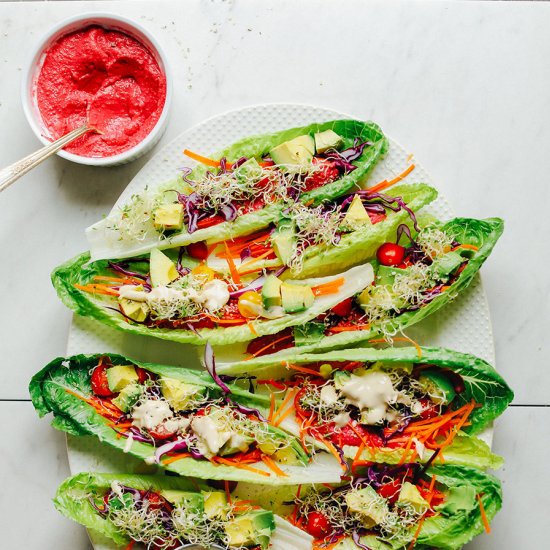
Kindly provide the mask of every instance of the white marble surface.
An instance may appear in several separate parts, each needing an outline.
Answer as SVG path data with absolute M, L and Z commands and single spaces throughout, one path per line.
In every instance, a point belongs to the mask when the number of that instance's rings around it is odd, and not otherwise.
M 221 111 L 262 102 L 302 102 L 326 106 L 378 121 L 387 132 L 411 149 L 437 180 L 458 213 L 475 216 L 501 215 L 507 221 L 506 233 L 482 271 L 494 322 L 498 368 L 516 389 L 516 404 L 549 404 L 550 371 L 546 364 L 550 349 L 548 314 L 550 298 L 546 239 L 550 229 L 548 178 L 550 171 L 550 111 L 547 106 L 550 81 L 550 4 L 543 2 L 413 2 L 348 0 L 344 3 L 315 0 L 195 0 L 163 2 L 0 2 L 0 167 L 9 164 L 39 146 L 23 116 L 18 94 L 22 71 L 32 44 L 46 28 L 67 16 L 91 10 L 113 11 L 135 18 L 157 35 L 169 53 L 176 82 L 172 119 L 162 145 L 190 125 Z M 0 285 L 2 289 L 0 399 L 27 399 L 27 381 L 46 361 L 64 352 L 70 315 L 58 301 L 48 279 L 51 268 L 85 248 L 83 229 L 104 214 L 146 159 L 115 169 L 88 169 L 55 157 L 0 196 Z M 0 498 L 2 548 L 87 549 L 85 533 L 54 513 L 48 498 L 67 471 L 63 438 L 34 417 L 29 403 L 1 402 L 0 450 L 3 493 Z M 532 547 L 550 538 L 547 463 L 550 438 L 548 408 L 515 407 L 497 424 L 496 447 L 509 460 L 504 475 L 507 501 L 490 537 L 481 537 L 471 549 Z M 526 499 L 537 505 L 526 515 Z

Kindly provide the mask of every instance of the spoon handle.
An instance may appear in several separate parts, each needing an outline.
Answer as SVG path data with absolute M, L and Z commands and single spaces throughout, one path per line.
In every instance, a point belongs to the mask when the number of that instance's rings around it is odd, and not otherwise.
M 2 192 L 18 179 L 33 168 L 65 146 L 91 129 L 86 123 L 84 125 L 74 130 L 35 152 L 5 168 L 0 171 L 0 192 Z

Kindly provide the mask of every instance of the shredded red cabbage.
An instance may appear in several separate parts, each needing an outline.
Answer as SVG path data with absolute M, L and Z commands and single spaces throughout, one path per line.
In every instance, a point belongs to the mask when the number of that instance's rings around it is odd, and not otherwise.
M 216 373 L 214 352 L 212 347 L 210 343 L 206 342 L 205 350 L 204 355 L 204 361 L 205 367 L 208 372 L 214 381 L 221 389 L 225 394 L 231 393 L 230 389 Z
M 370 548 L 365 545 L 361 543 L 359 534 L 356 530 L 352 532 L 352 537 L 353 541 L 357 547 L 362 549 L 363 550 L 371 550 Z
M 165 454 L 169 452 L 174 452 L 188 449 L 188 444 L 187 440 L 179 439 L 178 440 L 164 444 L 155 451 L 154 456 L 154 462 L 159 465 L 161 457 Z

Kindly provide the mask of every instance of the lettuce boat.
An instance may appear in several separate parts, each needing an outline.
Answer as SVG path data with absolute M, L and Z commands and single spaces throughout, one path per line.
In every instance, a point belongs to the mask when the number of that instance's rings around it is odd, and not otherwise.
M 416 463 L 394 467 L 372 466 L 364 469 L 348 483 L 331 486 L 314 486 L 288 487 L 286 491 L 273 495 L 272 488 L 240 484 L 234 492 L 240 498 L 249 499 L 268 509 L 275 510 L 297 526 L 313 535 L 315 548 L 328 548 L 338 550 L 403 550 L 411 548 L 457 550 L 484 531 L 490 531 L 490 523 L 502 505 L 502 492 L 499 480 L 474 468 L 459 466 L 432 466 L 426 470 Z
M 91 473 L 80 473 L 64 481 L 58 489 L 54 502 L 57 510 L 69 518 L 109 538 L 122 548 L 127 548 L 134 542 L 140 542 L 158 550 L 170 550 L 188 544 L 208 548 L 221 548 L 230 550 L 253 549 L 293 550 L 297 549 L 310 550 L 312 546 L 312 538 L 285 520 L 269 511 L 231 497 L 229 493 L 183 478 L 137 475 Z
M 258 337 L 248 344 L 231 346 L 216 349 L 216 354 L 224 363 L 246 358 L 249 369 L 259 362 L 262 355 L 271 355 L 278 360 L 290 354 L 316 352 L 347 347 L 381 336 L 390 342 L 395 335 L 410 326 L 419 322 L 456 298 L 471 282 L 491 252 L 503 231 L 503 221 L 498 218 L 483 219 L 456 218 L 446 222 L 435 222 L 423 227 L 415 237 L 405 224 L 400 225 L 394 239 L 380 246 L 372 263 L 376 274 L 375 283 L 360 293 L 343 301 L 326 313 L 302 326 L 290 327 L 280 333 L 264 337 Z M 401 257 L 396 265 L 380 263 L 381 253 L 387 250 L 389 244 L 390 251 L 397 250 Z M 409 241 L 407 246 L 398 244 L 403 238 Z
M 404 347 L 383 349 L 359 348 L 312 354 L 297 354 L 285 357 L 283 361 L 267 357 L 250 367 L 247 361 L 218 367 L 218 372 L 236 377 L 233 384 L 253 384 L 256 397 L 264 396 L 274 403 L 269 420 L 316 448 L 335 447 L 350 461 L 353 469 L 368 462 L 394 464 L 408 462 L 457 464 L 487 469 L 501 467 L 502 459 L 492 453 L 484 441 L 474 436 L 479 434 L 506 409 L 513 398 L 513 392 L 491 365 L 475 356 L 445 349 Z
M 243 139 L 214 155 L 214 160 L 192 153 L 188 155 L 201 163 L 194 169 L 184 169 L 183 174 L 174 181 L 151 186 L 130 197 L 122 207 L 116 207 L 106 218 L 87 229 L 92 259 L 123 258 L 145 253 L 154 248 L 169 248 L 201 241 L 229 239 L 261 229 L 278 219 L 282 211 L 289 205 L 297 201 L 318 203 L 335 198 L 357 187 L 388 148 L 388 141 L 375 123 L 352 120 L 335 120 Z
M 183 258 L 166 255 L 155 248 L 149 257 L 141 258 L 131 263 L 132 271 L 128 271 L 128 264 L 115 264 L 105 260 L 89 263 L 89 254 L 85 253 L 58 267 L 52 274 L 52 282 L 64 304 L 80 315 L 92 317 L 106 325 L 132 333 L 153 336 L 182 343 L 203 344 L 207 341 L 217 345 L 251 340 L 258 336 L 278 333 L 287 327 L 304 324 L 333 307 L 343 300 L 358 293 L 371 284 L 374 277 L 373 268 L 369 263 L 354 267 L 338 275 L 297 280 L 287 279 L 278 291 L 285 294 L 278 305 L 267 308 L 263 306 L 261 297 L 267 277 L 263 276 L 249 284 L 236 277 L 228 278 L 193 260 L 186 261 L 187 266 L 196 266 L 191 269 L 182 264 Z
M 302 278 L 334 274 L 372 259 L 380 245 L 393 236 L 401 223 L 416 223 L 416 213 L 437 198 L 437 190 L 423 183 L 393 186 L 390 191 L 384 193 L 370 190 L 357 190 L 316 207 L 306 206 L 300 203 L 288 208 L 283 215 L 264 230 L 243 236 L 228 242 L 207 244 L 203 242 L 187 247 L 187 253 L 200 260 L 205 260 L 209 266 L 217 271 L 228 272 L 228 254 L 232 259 L 237 272 L 246 274 L 268 269 L 288 268 L 284 277 Z
M 120 355 L 82 355 L 56 359 L 33 377 L 29 389 L 33 405 L 41 417 L 50 412 L 54 414 L 53 427 L 74 435 L 93 435 L 103 443 L 164 469 L 178 474 L 210 479 L 243 480 L 276 484 L 308 481 L 312 482 L 337 481 L 342 474 L 342 466 L 333 456 L 323 453 L 311 460 L 299 441 L 271 423 L 266 419 L 265 400 L 231 384 L 227 385 L 212 371 L 212 378 L 204 372 L 132 361 Z

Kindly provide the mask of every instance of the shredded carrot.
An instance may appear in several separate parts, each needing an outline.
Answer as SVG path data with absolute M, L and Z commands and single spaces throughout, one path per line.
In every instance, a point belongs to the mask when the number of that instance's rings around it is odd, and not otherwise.
M 131 541 L 125 548 L 125 550 L 132 550 L 133 547 L 135 543 L 135 540 L 131 540 Z
M 277 427 L 290 415 L 290 414 L 293 410 L 293 409 L 292 405 L 291 407 L 288 407 L 286 411 L 272 424 Z
M 370 324 L 357 324 L 359 325 L 343 326 L 336 326 L 329 329 L 330 333 L 337 333 L 351 331 L 366 330 L 370 329 Z
M 320 296 L 332 294 L 337 293 L 340 289 L 340 287 L 344 284 L 345 280 L 343 277 L 334 280 L 311 288 L 315 296 Z
M 208 318 L 212 321 L 219 325 L 225 326 L 226 325 L 230 326 L 233 325 L 242 325 L 248 322 L 245 318 L 239 319 L 225 319 L 218 317 L 212 315 L 206 314 L 207 319 Z
M 485 511 L 481 496 L 481 494 L 477 494 L 476 497 L 478 501 L 482 520 L 486 533 L 489 534 L 491 533 L 491 528 Z
M 99 276 L 94 276 L 93 279 L 97 281 L 105 281 L 112 282 L 121 283 L 125 281 L 125 279 L 121 277 Z
M 246 464 L 240 463 L 237 461 L 233 461 L 225 459 L 221 457 L 216 457 L 216 462 L 219 462 L 221 464 L 238 468 L 246 470 L 263 476 L 270 477 L 270 473 L 250 466 Z
M 224 480 L 224 487 L 227 501 L 230 506 L 232 503 L 231 497 L 231 493 L 229 487 L 229 482 L 228 480 Z
M 424 522 L 427 516 L 427 513 L 434 494 L 435 480 L 435 476 L 432 476 L 429 488 L 428 489 L 428 493 L 426 496 L 426 500 L 428 504 L 428 508 L 420 520 L 412 540 L 409 546 L 408 545 L 408 550 L 412 550 L 416 544 L 417 540 L 419 536 Z
M 361 456 L 365 448 L 365 444 L 363 440 L 361 440 L 361 444 L 358 448 L 357 452 L 353 459 L 352 464 L 352 473 L 356 467 L 356 463 L 359 462 Z
M 293 511 L 291 518 L 291 523 L 295 524 L 297 518 L 298 506 L 297 502 L 296 502 L 300 497 L 302 487 L 301 483 L 298 487 L 295 498 L 295 503 Z
M 231 256 L 229 251 L 228 246 L 226 241 L 224 241 L 224 245 L 227 255 L 226 260 L 234 283 L 239 284 L 241 284 L 239 273 Z
M 214 160 L 209 158 L 193 152 L 187 149 L 184 149 L 183 153 L 190 158 L 202 164 L 213 167 L 220 167 L 220 160 Z M 228 162 L 226 165 L 228 169 L 231 167 L 231 163 Z
M 341 465 L 344 472 L 346 472 L 348 468 L 347 469 L 347 464 L 344 463 L 342 459 L 338 452 L 334 446 L 330 441 L 326 439 L 322 439 L 322 441 L 337 460 Z
M 244 360 L 249 360 L 254 358 L 260 355 L 265 351 L 271 347 L 286 340 L 291 339 L 294 337 L 290 334 L 282 337 L 270 343 L 259 350 L 252 354 L 247 358 Z
M 373 193 L 378 192 L 391 186 L 397 183 L 406 177 L 410 173 L 415 169 L 415 164 L 411 164 L 407 169 L 399 175 L 391 180 L 385 180 L 367 189 L 368 192 Z
M 93 284 L 84 285 L 74 284 L 73 286 L 79 290 L 91 293 L 101 294 L 113 296 L 118 296 L 119 292 L 105 285 Z
M 420 359 L 422 358 L 422 350 L 419 344 L 410 338 L 409 338 L 405 336 L 403 337 L 393 337 L 392 339 L 395 341 L 408 342 L 414 345 L 417 350 L 419 360 Z M 389 343 L 384 339 L 374 339 L 369 341 L 369 343 Z
M 299 372 L 312 375 L 316 377 L 320 376 L 319 372 L 308 368 L 295 365 L 289 363 L 285 366 L 290 369 Z
M 254 326 L 252 321 L 248 320 L 246 322 L 251 332 L 254 336 L 258 336 L 258 334 Z
M 273 416 L 275 409 L 275 394 L 272 392 L 270 396 L 270 408 L 268 416 L 268 420 L 271 424 L 273 417 Z
M 277 417 L 282 413 L 285 408 L 292 400 L 295 396 L 296 392 L 294 389 L 289 389 L 286 393 L 285 398 L 284 398 L 282 403 L 278 408 L 273 415 L 272 420 L 275 426 L 277 421 Z
M 184 458 L 188 458 L 192 456 L 190 453 L 180 453 L 182 454 L 175 455 L 162 460 L 163 465 L 168 465 L 179 460 Z
M 241 264 L 238 269 L 240 274 L 244 274 L 242 270 L 246 267 L 254 264 L 254 263 L 258 262 L 263 259 L 270 255 L 274 251 L 270 250 L 261 255 Z
M 469 244 L 461 244 L 451 249 L 454 251 L 461 248 L 468 249 L 475 251 L 478 251 L 479 249 L 477 246 Z
M 263 457 L 262 455 L 262 460 L 267 467 L 274 472 L 277 476 L 282 477 L 288 477 L 288 473 L 287 475 L 269 456 L 265 455 Z

